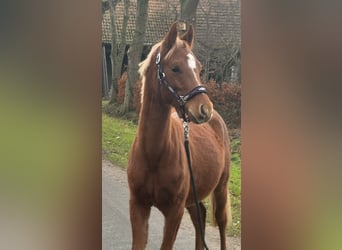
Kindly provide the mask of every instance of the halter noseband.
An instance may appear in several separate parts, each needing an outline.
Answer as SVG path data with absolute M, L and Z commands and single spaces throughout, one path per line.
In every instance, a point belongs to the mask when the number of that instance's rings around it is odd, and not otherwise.
M 179 116 L 180 117 L 185 121 L 186 119 L 188 122 L 188 118 L 186 117 L 185 110 L 185 104 L 191 99 L 197 95 L 203 93 L 207 94 L 208 93 L 204 86 L 197 86 L 184 96 L 178 94 L 176 90 L 172 87 L 166 79 L 166 76 L 162 69 L 161 62 L 161 56 L 159 51 L 156 58 L 156 64 L 158 68 L 157 76 L 159 81 L 160 85 L 164 85 L 171 93 L 176 99 L 179 105 L 179 109 L 176 109 Z

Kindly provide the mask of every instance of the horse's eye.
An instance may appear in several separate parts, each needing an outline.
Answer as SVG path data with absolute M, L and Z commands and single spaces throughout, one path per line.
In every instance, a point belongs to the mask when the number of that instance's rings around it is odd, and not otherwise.
M 171 70 L 176 73 L 179 73 L 180 72 L 180 68 L 178 66 L 174 66 L 174 68 L 173 66 Z

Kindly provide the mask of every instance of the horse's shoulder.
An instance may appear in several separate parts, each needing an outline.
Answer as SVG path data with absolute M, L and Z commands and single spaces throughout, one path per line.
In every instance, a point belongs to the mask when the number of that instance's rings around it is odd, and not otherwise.
M 182 121 L 179 117 L 176 111 L 175 111 L 171 113 L 171 122 L 173 126 L 174 129 L 177 129 L 182 128 Z

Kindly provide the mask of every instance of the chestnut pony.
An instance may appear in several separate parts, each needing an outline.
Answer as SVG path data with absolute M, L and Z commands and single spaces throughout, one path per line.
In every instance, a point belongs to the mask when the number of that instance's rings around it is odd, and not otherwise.
M 225 231 L 230 212 L 228 185 L 230 156 L 228 131 L 224 122 L 217 112 L 213 110 L 213 105 L 200 83 L 200 64 L 191 51 L 193 43 L 194 32 L 192 27 L 182 36 L 178 38 L 177 25 L 173 24 L 163 40 L 154 46 L 146 59 L 140 65 L 140 73 L 142 77 L 142 104 L 140 112 L 138 131 L 131 148 L 127 172 L 130 192 L 130 215 L 132 230 L 132 250 L 146 249 L 148 234 L 148 222 L 151 206 L 157 207 L 165 217 L 163 241 L 160 249 L 165 250 L 172 249 L 185 208 L 188 210 L 196 231 L 196 250 L 203 249 L 198 222 L 196 218 L 196 208 L 190 186 L 190 178 L 186 155 L 183 143 L 184 137 L 182 119 L 174 112 L 174 108 L 180 114 L 182 108 L 185 115 L 190 121 L 190 136 L 189 140 L 193 173 L 199 202 L 212 193 L 212 199 L 215 218 L 219 228 L 221 243 L 221 250 L 226 249 L 226 238 Z M 206 209 L 201 201 L 200 208 L 202 225 L 205 226 Z M 188 97 L 183 108 L 177 100 L 177 96 Z

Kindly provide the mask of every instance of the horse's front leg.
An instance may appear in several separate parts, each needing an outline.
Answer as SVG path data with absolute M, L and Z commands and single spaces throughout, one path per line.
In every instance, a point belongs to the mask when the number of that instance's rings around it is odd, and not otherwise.
M 148 235 L 148 221 L 151 209 L 151 207 L 147 205 L 143 204 L 141 204 L 138 200 L 131 196 L 130 203 L 130 216 L 132 231 L 132 250 L 144 250 L 146 247 Z
M 176 239 L 177 234 L 181 221 L 182 217 L 184 213 L 184 204 L 180 206 L 173 206 L 169 208 L 168 208 L 167 212 L 164 213 L 165 217 L 164 233 L 163 240 L 160 250 L 172 250 L 173 248 L 174 243 Z

